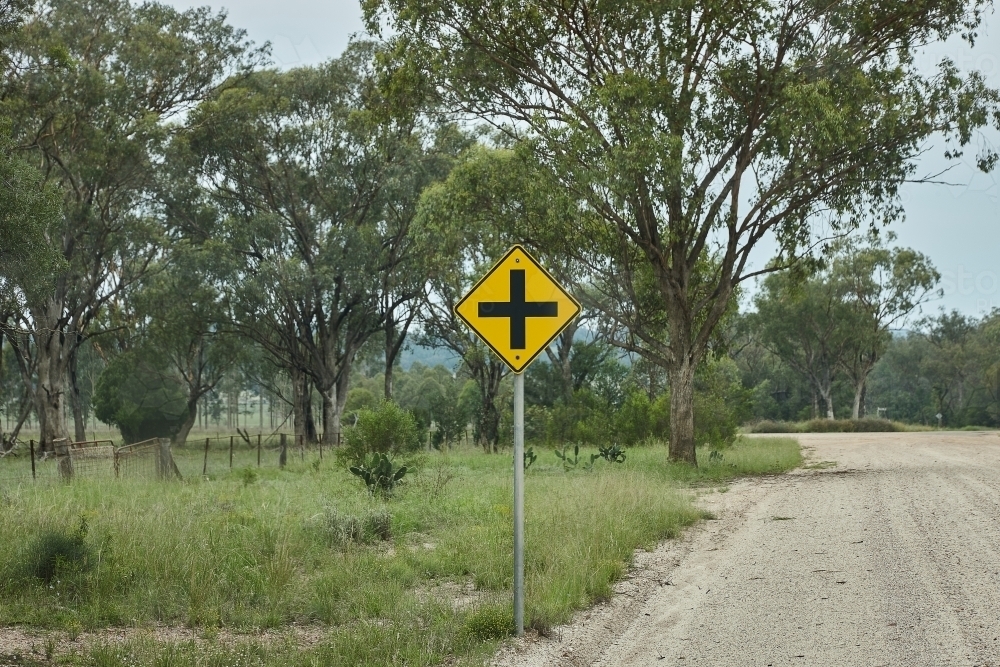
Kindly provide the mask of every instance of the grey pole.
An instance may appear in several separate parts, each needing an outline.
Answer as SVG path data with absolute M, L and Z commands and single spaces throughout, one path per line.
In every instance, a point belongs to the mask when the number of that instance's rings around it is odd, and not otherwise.
M 514 617 L 517 636 L 523 636 L 524 632 L 524 376 L 522 372 L 514 375 L 514 509 L 513 513 L 514 523 Z

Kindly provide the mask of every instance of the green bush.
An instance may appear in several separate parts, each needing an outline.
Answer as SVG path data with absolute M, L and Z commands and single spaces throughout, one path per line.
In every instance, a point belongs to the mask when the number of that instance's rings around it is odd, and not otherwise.
M 115 358 L 105 367 L 98 378 L 93 398 L 95 416 L 101 421 L 118 427 L 126 443 L 133 443 L 156 437 L 173 438 L 188 417 L 186 394 L 179 380 L 172 374 L 156 367 L 132 353 L 126 353 Z
M 481 641 L 486 641 L 506 638 L 515 632 L 513 613 L 511 605 L 491 604 L 481 606 L 474 610 L 467 618 L 465 624 L 465 629 L 468 634 Z
M 748 428 L 750 433 L 840 433 L 865 432 L 900 432 L 906 430 L 905 425 L 884 419 L 876 419 L 867 418 L 858 420 L 844 419 L 840 420 L 820 419 L 815 419 L 799 423 L 764 420 L 751 424 Z
M 866 419 L 851 420 L 854 432 L 896 432 L 904 430 L 899 424 L 885 419 L 876 419 L 864 418 Z
M 748 430 L 752 433 L 794 433 L 799 432 L 797 425 L 793 423 L 769 420 L 762 420 L 751 425 Z
M 344 446 L 339 453 L 350 465 L 361 465 L 371 454 L 384 454 L 390 456 L 404 455 L 418 451 L 421 446 L 418 426 L 412 414 L 390 401 L 382 401 L 373 409 L 362 409 L 358 411 L 357 423 L 344 433 Z
M 615 415 L 613 421 L 614 435 L 611 439 L 628 446 L 632 446 L 649 438 L 652 433 L 652 405 L 645 392 L 636 390 L 627 395 L 621 407 Z
M 338 548 L 351 544 L 369 544 L 381 541 L 389 541 L 392 537 L 392 516 L 386 509 L 377 509 L 358 515 L 343 513 L 334 508 L 327 508 L 324 517 L 324 529 L 331 543 Z
M 546 427 L 546 439 L 550 445 L 564 444 L 568 442 L 590 444 L 603 443 L 607 441 L 613 429 L 606 405 L 589 388 L 575 392 L 569 401 L 556 403 L 549 411 L 549 418 Z

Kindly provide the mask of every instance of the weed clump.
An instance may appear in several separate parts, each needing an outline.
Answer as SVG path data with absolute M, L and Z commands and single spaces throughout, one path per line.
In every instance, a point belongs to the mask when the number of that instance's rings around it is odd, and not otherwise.
M 251 467 L 244 467 L 238 471 L 238 477 L 242 482 L 245 487 L 254 484 L 259 478 L 259 473 Z
M 508 605 L 501 605 L 493 604 L 479 607 L 468 616 L 465 622 L 464 629 L 469 635 L 481 641 L 486 641 L 504 638 L 514 634 L 514 621 L 512 608 Z
M 79 526 L 70 532 L 65 529 L 50 529 L 43 532 L 27 551 L 25 562 L 31 575 L 47 584 L 50 583 L 60 575 L 71 572 L 82 572 L 88 569 L 92 560 L 91 551 L 85 540 L 88 532 L 88 524 L 86 518 L 81 515 Z
M 324 527 L 331 542 L 336 547 L 342 547 L 351 544 L 369 544 L 381 541 L 389 541 L 392 537 L 392 516 L 387 510 L 381 509 L 372 510 L 360 515 L 349 514 L 340 512 L 334 508 L 330 508 L 325 512 Z

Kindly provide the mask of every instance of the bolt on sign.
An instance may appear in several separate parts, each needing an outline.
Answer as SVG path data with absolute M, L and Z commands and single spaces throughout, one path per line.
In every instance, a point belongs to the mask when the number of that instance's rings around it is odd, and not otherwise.
M 463 298 L 455 307 L 456 314 L 500 357 L 513 372 L 520 373 L 545 349 L 580 312 L 581 306 L 540 264 L 519 245 L 514 245 Z

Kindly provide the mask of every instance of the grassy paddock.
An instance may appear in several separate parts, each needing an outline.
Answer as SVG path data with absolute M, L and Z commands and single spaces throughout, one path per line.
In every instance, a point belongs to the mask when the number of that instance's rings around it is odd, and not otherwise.
M 321 464 L 293 460 L 286 470 L 241 467 L 213 479 L 190 478 L 180 483 L 78 480 L 69 485 L 22 485 L 0 489 L 0 624 L 76 632 L 126 626 L 153 628 L 151 635 L 114 645 L 93 644 L 63 661 L 117 667 L 127 665 L 432 665 L 452 656 L 461 664 L 478 664 L 511 629 L 512 544 L 510 456 L 464 451 L 423 456 L 416 472 L 389 502 L 370 499 L 356 480 L 328 459 Z M 607 596 L 628 565 L 635 548 L 649 548 L 700 518 L 684 486 L 723 482 L 742 475 L 779 473 L 802 463 L 797 443 L 789 438 L 744 438 L 717 459 L 702 451 L 698 470 L 668 464 L 663 447 L 631 450 L 624 465 L 598 461 L 593 470 L 565 470 L 551 451 L 542 451 L 526 476 L 526 571 L 528 623 L 539 630 L 567 620 L 573 611 Z M 40 560 L 51 557 L 53 535 L 83 543 L 86 559 L 55 559 L 55 573 L 48 582 L 38 578 Z M 201 643 L 157 637 L 156 626 L 187 626 L 202 634 Z M 305 648 L 295 641 L 293 630 L 305 626 L 322 637 Z M 230 639 L 214 640 L 221 627 Z

